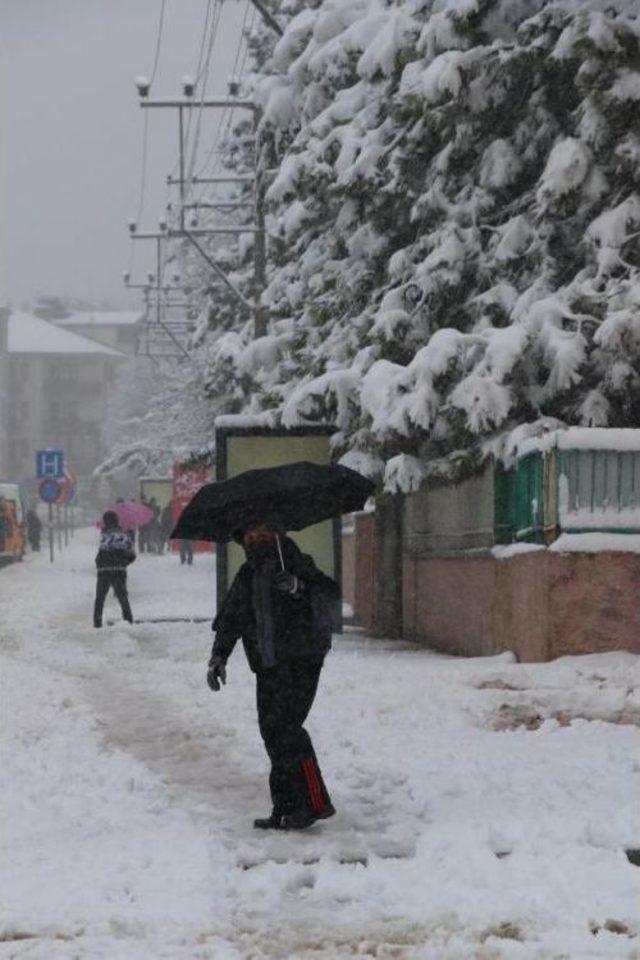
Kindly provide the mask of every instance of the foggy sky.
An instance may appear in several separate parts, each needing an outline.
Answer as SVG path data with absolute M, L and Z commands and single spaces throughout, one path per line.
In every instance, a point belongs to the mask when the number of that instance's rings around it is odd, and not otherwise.
M 143 118 L 133 80 L 139 74 L 151 75 L 161 0 L 0 0 L 1 109 L 0 136 L 0 300 L 18 306 L 46 292 L 107 301 L 118 307 L 138 307 L 140 299 L 124 290 L 121 277 L 129 262 L 128 218 L 136 213 L 139 195 Z M 179 96 L 183 74 L 195 74 L 207 0 L 167 0 L 160 60 L 151 96 Z M 150 110 L 148 186 L 141 227 L 155 230 L 166 203 L 166 176 L 174 167 L 177 156 L 177 118 L 173 110 Z M 231 72 L 247 0 L 226 0 L 213 54 L 208 93 L 225 92 L 227 77 Z M 136 279 L 143 279 L 150 264 L 151 243 L 136 242 Z M 210 142 L 219 111 L 208 111 L 203 126 L 204 147 Z

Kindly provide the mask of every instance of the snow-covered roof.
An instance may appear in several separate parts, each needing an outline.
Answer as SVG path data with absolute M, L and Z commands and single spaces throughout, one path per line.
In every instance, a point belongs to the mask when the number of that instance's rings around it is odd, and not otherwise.
M 87 355 L 96 354 L 123 357 L 121 352 L 79 335 L 26 312 L 14 312 L 8 317 L 7 352 L 12 353 L 45 354 L 64 354 Z
M 239 428 L 246 429 L 262 427 L 271 427 L 275 426 L 275 422 L 274 411 L 269 410 L 254 414 L 227 414 L 216 416 L 214 424 L 216 428 L 235 429 Z
M 632 428 L 595 428 L 571 427 L 566 429 L 551 431 L 538 437 L 530 437 L 521 442 L 518 447 L 517 458 L 519 459 L 533 452 L 547 452 L 555 448 L 569 450 L 599 450 L 622 451 L 640 451 L 640 429 Z
M 54 321 L 58 326 L 89 325 L 102 326 L 119 325 L 133 325 L 142 319 L 143 314 L 139 311 L 117 311 L 91 311 L 75 312 L 68 316 Z

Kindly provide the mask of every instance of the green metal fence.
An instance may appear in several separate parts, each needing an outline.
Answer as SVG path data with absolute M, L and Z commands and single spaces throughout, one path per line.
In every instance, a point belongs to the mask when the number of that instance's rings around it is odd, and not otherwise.
M 494 539 L 497 544 L 516 542 L 549 543 L 562 532 L 599 532 L 640 533 L 640 451 L 595 449 L 554 449 L 545 452 L 533 451 L 520 458 L 515 468 L 507 471 L 497 464 L 494 473 Z
M 636 533 L 640 531 L 640 452 L 632 451 L 588 450 L 558 450 L 556 454 L 559 491 L 558 521 L 561 528 L 579 532 L 595 531 Z

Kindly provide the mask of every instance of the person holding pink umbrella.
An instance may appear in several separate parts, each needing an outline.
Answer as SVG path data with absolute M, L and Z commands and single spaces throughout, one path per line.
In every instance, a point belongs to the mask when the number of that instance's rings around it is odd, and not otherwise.
M 136 559 L 130 535 L 120 526 L 118 515 L 115 511 L 109 510 L 104 513 L 102 520 L 102 529 L 99 546 L 95 561 L 97 569 L 97 579 L 93 621 L 96 628 L 101 628 L 104 605 L 109 589 L 112 588 L 120 604 L 124 620 L 133 623 L 133 617 L 128 596 L 126 567 Z
M 147 504 L 134 500 L 125 501 L 124 499 L 119 499 L 107 508 L 107 512 L 112 512 L 116 514 L 119 526 L 124 530 L 134 530 L 144 526 L 150 522 L 154 516 L 154 512 Z

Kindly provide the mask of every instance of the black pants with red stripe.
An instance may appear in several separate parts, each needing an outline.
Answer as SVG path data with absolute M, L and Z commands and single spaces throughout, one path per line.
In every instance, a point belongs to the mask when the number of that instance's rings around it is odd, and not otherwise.
M 283 663 L 257 674 L 257 706 L 260 731 L 271 762 L 271 769 L 269 781 L 274 812 L 279 815 L 305 810 L 319 814 L 331 803 L 309 735 L 303 726 L 315 698 L 323 661 L 315 659 L 300 659 Z

